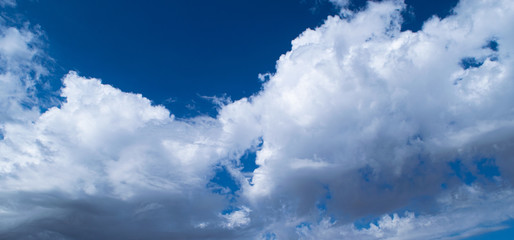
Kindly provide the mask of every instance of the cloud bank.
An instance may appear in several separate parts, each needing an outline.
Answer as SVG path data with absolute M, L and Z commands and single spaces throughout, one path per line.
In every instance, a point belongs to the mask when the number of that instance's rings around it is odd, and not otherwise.
M 401 11 L 407 6 L 401 1 L 369 2 L 365 10 L 330 17 L 317 29 L 308 29 L 292 42 L 292 48 L 277 61 L 276 70 L 263 85 L 262 90 L 251 97 L 221 104 L 217 118 L 205 117 L 176 120 L 169 111 L 138 94 L 123 92 L 96 79 L 83 77 L 72 71 L 63 77 L 61 93 L 64 100 L 57 106 L 40 113 L 34 86 L 47 71 L 41 61 L 37 30 L 9 26 L 4 20 L 0 29 L 1 82 L 0 97 L 0 239 L 91 239 L 108 238 L 141 239 L 422 239 L 459 238 L 503 228 L 503 222 L 514 218 L 513 167 L 514 109 L 514 29 L 514 2 L 507 0 L 471 0 L 459 3 L 451 15 L 443 19 L 432 17 L 419 32 L 401 31 Z M 334 1 L 343 7 L 347 1 Z

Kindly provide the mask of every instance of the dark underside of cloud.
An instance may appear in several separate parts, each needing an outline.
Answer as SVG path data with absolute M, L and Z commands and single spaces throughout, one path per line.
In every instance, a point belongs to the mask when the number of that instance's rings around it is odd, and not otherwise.
M 340 16 L 331 16 L 317 29 L 308 29 L 292 41 L 292 48 L 277 61 L 276 72 L 268 76 L 259 93 L 236 101 L 216 99 L 220 105 L 217 116 L 176 119 L 165 107 L 154 105 L 140 94 L 127 93 L 92 78 L 85 78 L 72 71 L 63 77 L 59 98 L 40 94 L 47 69 L 40 30 L 27 24 L 19 26 L 2 19 L 0 32 L 0 239 L 422 239 L 461 238 L 484 232 L 503 229 L 502 223 L 514 218 L 514 119 L 514 28 L 514 3 L 509 0 L 470 0 L 460 2 L 449 16 L 429 18 L 418 32 L 402 31 L 402 12 L 408 7 L 401 1 L 369 2 L 366 8 L 356 11 L 347 10 L 348 1 L 332 1 L 342 7 Z M 4 7 L 15 7 L 13 1 L 0 1 Z

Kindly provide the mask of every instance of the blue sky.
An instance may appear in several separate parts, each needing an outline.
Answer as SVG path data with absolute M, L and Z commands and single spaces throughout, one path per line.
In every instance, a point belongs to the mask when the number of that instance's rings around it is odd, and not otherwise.
M 231 1 L 28 1 L 0 0 L 0 180 L 0 239 L 141 239 L 512 239 L 514 235 L 513 142 L 514 43 L 512 25 L 514 5 L 510 0 L 429 1 L 401 0 L 382 1 L 340 0 Z
M 184 1 L 157 1 L 150 4 L 138 1 L 51 1 L 20 1 L 12 12 L 22 13 L 24 18 L 42 26 L 47 40 L 47 51 L 56 62 L 52 72 L 54 78 L 59 78 L 72 68 L 83 75 L 100 78 L 107 84 L 111 84 L 124 91 L 141 93 L 156 103 L 169 107 L 178 116 L 193 116 L 201 114 L 216 114 L 212 104 L 198 96 L 229 96 L 234 99 L 247 97 L 260 90 L 261 84 L 257 74 L 275 72 L 275 63 L 279 56 L 290 49 L 291 41 L 307 28 L 313 28 L 321 25 L 328 15 L 337 14 L 337 10 L 328 1 L 300 0 L 268 1 L 202 1 L 198 2 Z M 419 30 L 423 22 L 434 14 L 445 16 L 458 1 L 406 1 L 409 6 L 405 13 L 404 29 Z M 362 9 L 366 1 L 351 1 L 350 9 Z M 187 104 L 195 109 L 186 108 Z
M 15 10 L 23 13 L 30 21 L 39 23 L 44 28 L 48 41 L 49 53 L 57 61 L 56 76 L 62 75 L 71 69 L 77 70 L 84 75 L 102 78 L 105 83 L 112 84 L 125 91 L 142 93 L 157 104 L 165 104 L 180 115 L 185 114 L 213 113 L 210 104 L 198 96 L 221 96 L 225 94 L 235 99 L 249 96 L 259 90 L 262 85 L 257 74 L 275 71 L 275 62 L 279 56 L 290 48 L 290 41 L 308 27 L 312 28 L 322 24 L 327 15 L 338 13 L 328 2 L 289 1 L 202 1 L 198 2 L 186 1 L 157 1 L 150 4 L 139 1 L 69 1 L 64 3 L 60 1 L 37 2 L 29 1 L 20 2 Z M 199 107 L 191 112 L 184 107 L 188 104 Z M 167 99 L 175 99 L 176 103 L 170 104 Z

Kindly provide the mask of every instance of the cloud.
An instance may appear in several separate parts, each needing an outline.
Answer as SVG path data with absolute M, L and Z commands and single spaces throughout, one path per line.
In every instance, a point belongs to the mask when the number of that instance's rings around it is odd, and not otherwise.
M 24 125 L 7 123 L 5 129 L 5 137 L 0 144 L 2 153 L 1 161 L 3 208 L 2 216 L 5 236 L 9 238 L 32 236 L 39 238 L 42 233 L 60 234 L 67 238 L 88 238 L 88 229 L 95 227 L 100 229 L 94 237 L 107 238 L 114 235 L 130 239 L 148 235 L 157 238 L 209 235 L 219 232 L 229 234 L 227 230 L 208 227 L 196 234 L 195 226 L 202 223 L 221 222 L 225 217 L 218 214 L 229 205 L 224 196 L 213 193 L 207 185 L 214 174 L 214 166 L 226 155 L 229 148 L 222 139 L 219 123 L 210 118 L 198 118 L 177 122 L 163 106 L 151 106 L 150 101 L 139 94 L 125 93 L 108 85 L 101 84 L 99 80 L 80 77 L 71 71 L 63 80 L 62 96 L 67 100 L 60 106 L 52 108 L 42 114 L 36 122 Z M 232 215 L 229 226 L 240 226 L 248 220 Z M 108 229 L 101 227 L 115 225 Z
M 45 75 L 48 71 L 42 64 L 40 60 L 44 55 L 39 46 L 39 33 L 36 31 L 31 31 L 28 27 L 20 28 L 12 27 L 2 24 L 0 27 L 0 82 L 3 86 L 0 90 L 0 119 L 1 123 L 9 121 L 21 121 L 32 120 L 36 118 L 38 114 L 35 108 L 37 101 L 35 94 L 36 89 L 35 87 L 41 75 Z
M 248 207 L 243 207 L 239 210 L 237 210 L 230 213 L 224 214 L 223 217 L 226 218 L 226 222 L 224 225 L 225 227 L 230 229 L 247 225 L 249 224 L 251 220 L 248 216 L 251 211 Z
M 303 227 L 298 230 L 301 239 L 332 239 L 336 238 L 351 239 L 461 239 L 485 232 L 504 229 L 509 226 L 494 226 L 499 221 L 505 221 L 513 217 L 514 210 L 511 206 L 513 194 L 511 190 L 504 191 L 500 193 L 491 194 L 484 192 L 479 188 L 475 186 L 464 186 L 449 194 L 442 194 L 438 200 L 439 206 L 445 209 L 444 213 L 433 215 L 420 215 L 409 212 L 405 212 L 400 215 L 396 213 L 389 215 L 385 215 L 375 220 L 375 222 L 363 227 L 359 228 L 352 224 L 337 225 L 337 223 L 326 218 L 314 225 L 308 227 Z M 495 210 L 500 208 L 505 210 L 501 212 Z M 474 207 L 471 212 L 469 207 Z
M 16 1 L 14 0 L 0 0 L 0 6 L 3 7 L 12 7 L 16 6 Z
M 294 225 L 304 222 L 315 222 L 319 215 L 318 205 L 324 205 L 324 214 L 336 216 L 338 224 L 350 223 L 367 216 L 379 216 L 404 208 L 431 214 L 444 213 L 437 201 L 438 196 L 467 183 L 455 178 L 449 163 L 459 159 L 470 169 L 476 169 L 481 158 L 494 158 L 500 166 L 501 181 L 511 182 L 512 177 L 510 169 L 513 128 L 511 110 L 512 72 L 511 43 L 512 31 L 508 26 L 513 16 L 507 12 L 514 6 L 507 1 L 468 1 L 460 3 L 455 10 L 455 14 L 443 19 L 435 17 L 429 20 L 420 32 L 400 31 L 403 2 L 386 1 L 381 3 L 369 2 L 368 9 L 345 18 L 331 17 L 319 28 L 306 31 L 292 42 L 292 50 L 282 56 L 277 63 L 277 71 L 264 86 L 263 91 L 247 100 L 240 101 L 245 113 L 252 112 L 258 129 L 262 132 L 263 146 L 256 156 L 259 168 L 255 170 L 250 185 L 244 185 L 243 195 L 258 209 L 270 209 L 263 214 L 268 222 L 277 222 L 276 235 L 285 239 L 295 237 Z M 475 170 L 467 173 L 479 177 L 474 184 L 493 185 Z M 481 64 L 468 68 L 461 63 L 466 58 L 480 59 Z M 498 43 L 498 49 L 487 47 L 492 41 Z M 284 213 L 274 214 L 275 209 L 286 209 Z M 222 111 L 220 116 L 231 115 Z M 493 24 L 486 19 L 495 19 Z
M 349 1 L 347 0 L 330 0 L 331 3 L 338 7 L 342 8 L 346 7 L 349 3 Z
M 512 163 L 514 127 L 512 108 L 514 32 L 510 26 L 514 19 L 512 1 L 469 0 L 459 3 L 453 14 L 443 19 L 432 17 L 419 32 L 401 31 L 401 12 L 405 5 L 402 1 L 369 2 L 366 10 L 328 18 L 321 27 L 307 30 L 292 42 L 292 49 L 279 58 L 275 73 L 267 75 L 262 91 L 248 98 L 220 101 L 219 116 L 176 119 L 164 106 L 156 106 L 139 94 L 123 92 L 96 79 L 82 77 L 72 71 L 62 78 L 62 103 L 42 113 L 38 111 L 34 85 L 46 71 L 39 60 L 38 33 L 27 28 L 1 27 L 0 43 L 2 80 L 0 120 L 2 135 L 0 142 L 0 238 L 77 239 L 101 238 L 204 239 L 296 239 L 378 239 L 429 239 L 468 236 L 483 231 L 498 229 L 498 225 L 514 216 L 512 189 L 514 174 Z M 237 186 L 229 191 L 218 191 L 224 183 L 213 181 L 219 168 L 226 170 L 227 179 Z M 255 152 L 257 168 L 245 168 L 241 157 Z

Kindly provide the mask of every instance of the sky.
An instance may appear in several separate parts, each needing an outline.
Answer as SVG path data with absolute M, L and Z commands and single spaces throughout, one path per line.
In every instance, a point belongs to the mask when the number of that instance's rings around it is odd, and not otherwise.
M 514 234 L 514 146 L 514 59 L 514 4 L 511 0 L 421 1 L 304 0 L 260 1 L 42 1 L 0 0 L 0 239 L 382 239 L 511 239 Z

